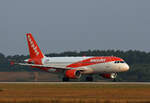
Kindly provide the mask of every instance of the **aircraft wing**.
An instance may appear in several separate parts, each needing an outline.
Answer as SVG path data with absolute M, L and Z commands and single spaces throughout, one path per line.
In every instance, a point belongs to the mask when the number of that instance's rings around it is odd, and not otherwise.
M 21 63 L 16 63 L 19 65 L 28 66 L 37 67 L 41 67 L 50 68 L 61 69 L 66 70 L 75 69 L 73 68 L 67 67 L 63 65 L 49 64 L 51 65 L 41 65 L 35 64 Z M 82 71 L 86 69 L 79 67 L 81 68 L 76 68 L 77 70 L 81 70 Z

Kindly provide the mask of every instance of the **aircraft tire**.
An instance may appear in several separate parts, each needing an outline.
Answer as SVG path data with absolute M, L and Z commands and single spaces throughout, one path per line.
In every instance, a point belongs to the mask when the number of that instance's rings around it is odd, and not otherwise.
M 93 81 L 93 77 L 89 76 L 87 77 L 86 78 L 87 83 L 88 82 L 92 82 Z
M 114 77 L 113 82 L 117 82 L 116 77 L 115 79 Z
M 64 77 L 62 80 L 64 82 L 69 82 L 69 78 Z

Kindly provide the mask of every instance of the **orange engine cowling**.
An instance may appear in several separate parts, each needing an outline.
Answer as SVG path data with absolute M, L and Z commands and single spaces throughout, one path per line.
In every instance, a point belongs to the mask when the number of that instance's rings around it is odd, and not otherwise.
M 100 74 L 100 76 L 102 76 L 104 78 L 113 79 L 117 77 L 117 74 L 115 73 L 107 73 L 105 74 Z
M 68 78 L 73 79 L 77 79 L 81 77 L 81 72 L 79 70 L 73 69 L 72 70 L 68 70 L 65 72 L 65 76 Z

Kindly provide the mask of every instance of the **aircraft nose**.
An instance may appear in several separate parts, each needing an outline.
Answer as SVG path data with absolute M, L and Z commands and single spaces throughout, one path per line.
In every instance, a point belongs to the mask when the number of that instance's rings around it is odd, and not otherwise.
M 128 71 L 129 70 L 129 66 L 130 65 L 127 64 L 123 65 L 122 70 L 123 71 Z

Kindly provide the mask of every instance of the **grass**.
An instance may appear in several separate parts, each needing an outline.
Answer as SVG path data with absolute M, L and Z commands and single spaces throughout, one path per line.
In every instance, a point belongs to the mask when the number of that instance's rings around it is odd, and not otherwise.
M 134 84 L 129 85 L 125 84 L 121 85 L 117 84 L 91 84 L 0 84 L 0 103 L 150 103 L 150 85 L 132 85 Z

